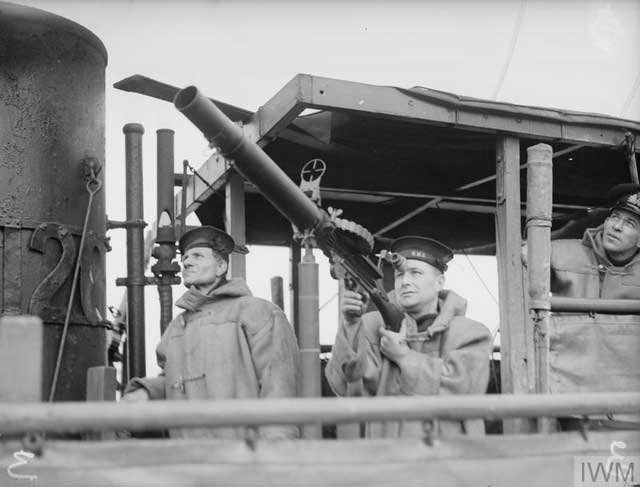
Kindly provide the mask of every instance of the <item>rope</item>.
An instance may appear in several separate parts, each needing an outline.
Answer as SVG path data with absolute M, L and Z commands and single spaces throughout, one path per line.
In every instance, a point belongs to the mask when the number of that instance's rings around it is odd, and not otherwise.
M 86 185 L 86 189 L 89 194 L 89 198 L 80 240 L 79 249 L 72 282 L 65 318 L 63 329 L 58 351 L 56 363 L 50 390 L 48 402 L 53 402 L 56 390 L 63 353 L 66 340 L 75 291 L 77 286 L 78 279 L 85 239 L 94 195 L 102 188 L 102 182 L 96 176 L 95 167 L 89 167 L 90 173 Z
M 216 189 L 202 176 L 199 173 L 193 166 L 192 167 L 186 159 L 183 163 L 195 176 L 199 179 L 214 193 L 216 192 Z M 195 202 L 201 203 L 201 204 L 205 202 L 199 200 L 195 200 Z

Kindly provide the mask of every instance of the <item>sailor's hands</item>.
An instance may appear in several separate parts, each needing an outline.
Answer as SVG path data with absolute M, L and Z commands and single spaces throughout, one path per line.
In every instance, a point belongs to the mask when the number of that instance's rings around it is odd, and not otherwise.
M 140 388 L 133 391 L 122 396 L 120 402 L 127 403 L 131 403 L 144 402 L 149 400 L 149 395 L 146 389 Z
M 342 312 L 345 325 L 350 326 L 354 325 L 360 322 L 360 318 L 365 311 L 367 307 L 369 296 L 365 291 L 361 293 L 345 289 L 342 298 Z
M 440 311 L 438 315 L 427 331 L 428 336 L 432 337 L 436 334 L 445 331 L 449 326 L 450 321 L 456 316 L 463 316 L 466 314 L 467 300 L 458 294 L 451 290 L 441 290 L 439 293 L 439 298 L 444 300 Z
M 400 366 L 402 359 L 409 353 L 410 349 L 407 344 L 405 338 L 398 333 L 386 329 L 382 327 L 379 329 L 380 337 L 380 348 L 382 353 L 393 362 Z

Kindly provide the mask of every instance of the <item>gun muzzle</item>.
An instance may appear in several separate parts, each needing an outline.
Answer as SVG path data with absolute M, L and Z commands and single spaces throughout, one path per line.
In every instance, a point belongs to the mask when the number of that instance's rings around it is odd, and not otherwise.
M 329 216 L 315 205 L 269 156 L 256 144 L 246 138 L 242 128 L 232 122 L 211 100 L 206 97 L 193 85 L 179 91 L 174 98 L 174 105 L 200 130 L 213 146 L 216 146 L 225 158 L 233 160 L 235 168 L 244 178 L 253 183 L 268 201 L 283 215 L 301 230 L 314 229 L 329 221 Z

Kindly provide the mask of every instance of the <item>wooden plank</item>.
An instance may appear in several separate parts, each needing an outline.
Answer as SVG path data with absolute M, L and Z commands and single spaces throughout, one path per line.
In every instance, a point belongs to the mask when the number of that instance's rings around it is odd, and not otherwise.
M 506 136 L 497 139 L 496 152 L 496 200 L 497 204 L 496 219 L 496 233 L 499 286 L 501 362 L 501 387 L 503 393 L 525 394 L 530 392 L 526 342 L 527 336 L 525 329 L 528 323 L 524 300 L 523 277 L 521 258 L 521 241 L 520 162 L 519 139 Z M 530 431 L 529 421 L 517 419 L 504 422 L 504 431 L 509 433 Z
M 627 459 L 636 457 L 640 451 L 638 435 L 631 432 L 599 432 L 589 434 L 586 441 L 578 434 L 491 436 L 479 439 L 465 438 L 443 439 L 435 446 L 428 446 L 421 439 L 401 440 L 314 441 L 310 440 L 247 443 L 242 441 L 202 440 L 148 440 L 95 442 L 47 441 L 43 456 L 31 458 L 14 471 L 37 476 L 37 484 L 52 487 L 73 485 L 92 486 L 172 486 L 176 485 L 215 486 L 275 485 L 282 486 L 394 486 L 414 487 L 478 485 L 509 486 L 521 484 L 524 477 L 528 486 L 577 485 L 575 475 L 576 456 L 579 467 L 582 456 L 598 456 L 606 463 L 612 441 L 622 441 L 626 446 L 623 453 Z M 0 469 L 4 471 L 15 462 L 14 452 L 21 449 L 20 442 L 12 441 L 0 446 Z
M 291 80 L 258 110 L 249 120 L 245 125 L 247 135 L 255 142 L 257 143 L 278 135 L 279 131 L 284 129 L 304 110 L 304 106 L 299 103 L 299 99 L 310 89 L 310 77 L 307 75 L 297 75 Z
M 0 402 L 34 402 L 42 400 L 42 365 L 43 325 L 41 319 L 36 316 L 5 316 L 0 319 Z
M 233 170 L 225 187 L 225 222 L 226 230 L 233 238 L 237 246 L 245 246 L 246 242 L 246 225 L 245 204 L 244 181 L 243 177 Z M 230 266 L 229 273 L 230 277 L 246 279 L 246 258 L 244 254 L 234 253 L 230 254 L 229 261 Z
M 301 93 L 300 100 L 306 107 L 336 111 L 340 110 L 377 115 L 412 122 L 451 126 L 482 132 L 499 133 L 508 133 L 514 136 L 533 137 L 540 140 L 557 141 L 597 146 L 617 147 L 623 142 L 625 131 L 640 131 L 640 125 L 635 122 L 598 115 L 508 104 L 468 98 L 432 90 L 414 92 L 393 87 L 378 86 L 314 76 L 309 78 L 313 89 Z

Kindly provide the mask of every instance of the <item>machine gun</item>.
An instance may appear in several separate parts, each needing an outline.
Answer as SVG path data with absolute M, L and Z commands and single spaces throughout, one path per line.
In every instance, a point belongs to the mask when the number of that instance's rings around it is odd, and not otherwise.
M 317 206 L 303 192 L 258 145 L 247 139 L 241 127 L 235 124 L 209 99 L 193 86 L 178 91 L 174 99 L 174 104 L 204 135 L 212 146 L 216 147 L 225 158 L 232 160 L 238 172 L 257 187 L 267 200 L 308 238 L 312 238 L 329 259 L 333 267 L 332 274 L 335 279 L 344 279 L 346 289 L 366 291 L 381 314 L 387 329 L 399 332 L 404 313 L 388 299 L 382 284 L 382 274 L 367 256 L 373 251 L 374 238 L 366 229 L 356 223 L 338 218 L 336 211 L 331 215 Z

